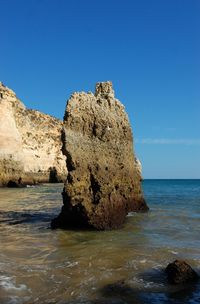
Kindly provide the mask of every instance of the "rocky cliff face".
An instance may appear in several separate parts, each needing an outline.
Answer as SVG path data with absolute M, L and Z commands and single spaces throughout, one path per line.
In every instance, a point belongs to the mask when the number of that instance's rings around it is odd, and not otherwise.
M 26 109 L 25 105 L 17 98 L 14 92 L 0 83 L 0 185 L 5 186 L 10 181 L 18 182 L 23 184 L 31 183 L 55 181 L 61 181 L 65 179 L 67 174 L 66 165 L 66 157 L 62 155 L 61 147 L 62 149 L 61 136 L 62 122 L 59 120 L 48 115 L 32 110 Z
M 129 211 L 146 211 L 148 208 L 143 198 L 141 187 L 141 174 L 138 163 L 136 163 L 133 148 L 133 144 L 132 133 L 129 121 L 123 105 L 115 98 L 111 82 L 97 83 L 95 94 L 91 93 L 74 93 L 68 101 L 64 118 L 64 126 L 63 139 L 64 153 L 67 157 L 67 165 L 68 173 L 63 192 L 63 207 L 59 216 L 52 221 L 52 227 L 92 227 L 100 230 L 116 228 L 123 224 L 126 216 Z

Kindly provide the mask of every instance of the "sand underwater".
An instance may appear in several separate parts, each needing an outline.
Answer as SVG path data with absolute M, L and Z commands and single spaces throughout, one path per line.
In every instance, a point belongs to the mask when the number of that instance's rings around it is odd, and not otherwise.
M 163 269 L 170 262 L 178 258 L 186 260 L 196 270 L 200 273 L 200 180 L 144 180 L 143 185 L 144 194 L 150 208 L 148 213 L 141 214 L 131 213 L 122 229 L 106 232 L 50 230 L 50 221 L 59 213 L 62 202 L 61 192 L 63 184 L 52 185 L 46 184 L 41 186 L 18 189 L 0 189 L 0 233 L 1 237 L 0 248 L 0 304 L 42 303 L 77 304 L 112 303 L 116 304 L 137 303 L 156 303 L 200 303 L 200 282 L 192 286 L 173 287 L 167 284 Z

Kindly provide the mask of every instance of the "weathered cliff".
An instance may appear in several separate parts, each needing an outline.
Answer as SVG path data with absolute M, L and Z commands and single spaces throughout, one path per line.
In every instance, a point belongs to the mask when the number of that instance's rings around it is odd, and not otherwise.
M 65 179 L 67 174 L 66 165 L 66 157 L 62 154 L 61 147 L 62 149 L 61 136 L 62 122 L 55 118 L 37 111 L 26 109 L 25 105 L 19 100 L 14 92 L 0 83 L 0 185 L 3 186 L 7 185 L 9 181 L 11 181 L 22 184 L 55 181 L 61 181 Z
M 136 162 L 133 149 L 133 143 L 131 127 L 123 105 L 114 97 L 114 93 L 111 82 L 106 82 L 102 83 L 97 83 L 95 94 L 91 93 L 74 93 L 68 101 L 66 108 L 64 119 L 63 144 L 63 149 L 64 153 L 67 157 L 67 165 L 68 173 L 63 192 L 63 206 L 60 215 L 52 221 L 52 228 L 61 227 L 90 227 L 101 230 L 116 228 L 122 225 L 128 212 L 133 211 L 144 211 L 148 209 L 143 197 L 141 186 L 141 175 L 139 163 Z

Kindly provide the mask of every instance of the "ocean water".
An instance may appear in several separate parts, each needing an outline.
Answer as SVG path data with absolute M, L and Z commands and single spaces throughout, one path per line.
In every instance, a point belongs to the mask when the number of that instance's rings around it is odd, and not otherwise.
M 63 185 L 45 185 L 20 189 L 0 189 L 0 304 L 41 304 L 45 303 L 52 304 L 101 304 L 105 303 L 122 304 L 135 304 L 188 303 L 193 304 L 200 303 L 200 283 L 192 286 L 181 286 L 175 287 L 168 285 L 163 271 L 167 264 L 178 258 L 186 260 L 196 271 L 200 273 L 200 180 L 145 180 L 142 185 L 150 211 L 144 214 L 132 213 L 128 215 L 127 220 L 123 228 L 119 230 L 102 232 L 88 231 L 75 231 L 51 230 L 49 227 L 51 219 L 59 213 L 62 203 L 61 193 Z

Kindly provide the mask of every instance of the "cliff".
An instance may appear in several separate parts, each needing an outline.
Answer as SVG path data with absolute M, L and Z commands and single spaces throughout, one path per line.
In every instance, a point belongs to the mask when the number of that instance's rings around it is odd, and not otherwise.
M 141 185 L 141 167 L 139 162 L 135 158 L 135 154 L 133 148 L 133 141 L 132 132 L 128 117 L 123 105 L 115 97 L 111 82 L 106 82 L 102 83 L 97 83 L 95 93 L 74 93 L 70 98 L 67 103 L 64 119 L 63 144 L 63 151 L 67 158 L 67 167 L 68 173 L 63 192 L 63 206 L 60 215 L 52 221 L 52 228 L 82 227 L 94 228 L 100 230 L 111 229 L 116 228 L 122 225 L 128 212 L 133 211 L 146 211 L 148 208 L 144 200 Z
M 66 157 L 62 155 L 61 130 L 63 125 L 61 121 L 55 118 L 37 111 L 27 109 L 23 103 L 19 100 L 14 92 L 1 83 L 0 84 L 0 185 L 5 186 L 10 181 L 22 184 L 29 184 L 41 182 L 50 182 L 63 181 L 66 177 L 67 172 L 66 167 Z

